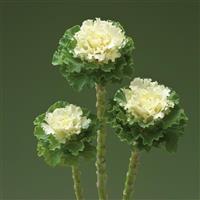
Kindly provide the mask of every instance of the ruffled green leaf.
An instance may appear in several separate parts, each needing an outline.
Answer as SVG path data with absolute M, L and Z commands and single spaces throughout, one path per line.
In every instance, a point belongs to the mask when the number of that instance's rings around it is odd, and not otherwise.
M 76 32 L 80 30 L 80 27 L 78 26 L 74 26 L 66 31 L 63 36 L 59 41 L 59 45 L 57 51 L 55 51 L 55 52 L 52 59 L 52 63 L 53 65 L 57 65 L 70 64 L 70 57 L 71 52 L 67 50 L 71 47 L 72 49 L 75 46 L 76 42 L 73 37 Z
M 95 158 L 96 154 L 96 146 L 94 146 L 89 143 L 85 143 L 85 150 L 81 152 L 81 156 L 85 159 L 87 160 L 91 160 L 91 159 Z
M 122 142 L 125 142 L 129 144 L 130 145 L 134 145 L 136 140 L 138 139 L 139 135 L 137 131 L 136 132 L 130 131 L 132 130 L 127 130 L 127 127 L 125 130 L 125 127 L 118 126 L 116 130 L 116 133 L 119 138 Z
M 35 126 L 40 125 L 41 125 L 41 124 L 43 121 L 45 117 L 45 113 L 43 114 L 42 114 L 36 117 L 33 123 L 34 123 Z
M 94 86 L 95 84 L 95 82 L 90 78 L 89 80 L 88 76 L 83 74 L 81 75 L 78 73 L 74 73 L 70 75 L 69 74 L 65 74 L 64 76 L 69 82 L 70 86 L 71 86 L 75 89 L 79 91 L 81 91 L 84 87 L 88 87 L 90 88 Z
M 54 167 L 60 164 L 62 156 L 62 152 L 58 151 L 46 151 L 45 157 L 44 157 L 47 164 L 53 167 Z
M 114 97 L 114 101 L 118 102 L 120 104 L 121 103 L 125 103 L 126 102 L 126 98 L 124 93 L 122 89 L 121 89 L 117 91 Z
M 34 130 L 34 134 L 38 140 L 46 140 L 48 136 L 45 134 L 43 128 L 39 125 L 37 126 L 35 126 Z
M 64 101 L 58 101 L 52 105 L 48 108 L 47 112 L 52 112 L 57 108 L 63 108 L 69 104 L 68 102 Z
M 46 151 L 45 144 L 39 141 L 38 140 L 37 147 L 37 153 L 39 157 L 43 156 L 43 154 L 44 156 Z
M 174 91 L 172 90 L 170 95 L 169 100 L 173 101 L 175 105 L 178 105 L 180 100 L 178 94 Z
M 81 141 L 71 141 L 73 142 L 69 142 L 69 144 L 67 144 L 65 148 L 74 156 L 80 155 L 79 154 L 79 152 L 84 150 L 84 143 Z
M 53 135 L 49 135 L 48 138 L 49 146 L 48 144 L 48 149 L 53 151 L 57 149 L 60 149 L 61 147 L 61 145 L 57 139 L 56 141 L 56 139 Z
M 140 137 L 142 138 L 144 146 L 145 145 L 151 146 L 153 145 L 153 141 L 157 140 L 155 141 L 157 141 L 161 138 L 164 137 L 163 132 L 159 130 L 156 131 L 156 128 L 155 131 L 157 132 L 154 132 L 146 130 L 146 131 L 145 133 L 145 129 L 143 133 L 140 133 Z
M 186 115 L 185 114 L 184 110 L 182 109 L 178 106 L 176 106 L 165 118 L 163 122 L 163 128 L 166 129 L 173 127 L 177 127 L 181 124 L 183 124 L 183 127 L 184 125 L 187 121 L 188 119 Z

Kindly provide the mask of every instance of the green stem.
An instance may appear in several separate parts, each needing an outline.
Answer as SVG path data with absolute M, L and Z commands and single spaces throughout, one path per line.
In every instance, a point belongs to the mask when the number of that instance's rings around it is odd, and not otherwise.
M 133 194 L 134 189 L 134 185 L 136 177 L 137 170 L 139 159 L 139 152 L 138 154 L 137 150 L 132 150 L 131 155 L 129 161 L 128 171 L 127 171 L 125 184 L 123 194 L 123 198 L 121 199 L 126 200 L 130 200 Z
M 97 176 L 97 186 L 99 198 L 101 200 L 106 200 L 108 197 L 107 198 L 106 185 L 107 176 L 106 171 L 106 163 L 105 159 L 106 149 L 106 135 L 105 128 L 106 124 L 105 119 L 106 99 L 105 97 L 106 93 L 106 89 L 102 85 L 96 84 L 96 103 L 97 113 L 97 117 L 99 121 L 100 125 L 99 129 L 97 133 L 97 151 L 96 166 L 97 172 L 96 170 Z
M 83 190 L 81 186 L 80 177 L 81 172 L 80 171 L 79 167 L 77 165 L 73 165 L 75 166 L 72 166 L 72 176 L 74 184 L 74 188 L 75 194 L 77 200 L 81 200 L 85 199 L 83 197 Z

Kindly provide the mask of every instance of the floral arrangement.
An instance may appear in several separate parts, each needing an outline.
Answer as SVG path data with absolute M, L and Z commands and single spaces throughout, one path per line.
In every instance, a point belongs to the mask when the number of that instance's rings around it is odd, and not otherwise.
M 165 147 L 168 152 L 176 152 L 179 138 L 183 135 L 185 125 L 188 119 L 180 105 L 180 99 L 176 92 L 170 88 L 148 79 L 134 78 L 134 70 L 133 57 L 134 43 L 132 38 L 126 35 L 125 31 L 119 23 L 108 20 L 98 19 L 84 21 L 81 26 L 75 26 L 67 30 L 59 41 L 58 47 L 53 56 L 52 64 L 57 67 L 62 75 L 68 82 L 73 87 L 79 91 L 85 87 L 96 88 L 96 106 L 97 110 L 96 115 L 91 113 L 86 109 L 69 103 L 65 101 L 59 101 L 55 103 L 44 113 L 38 116 L 34 122 L 35 127 L 34 132 L 38 142 L 37 147 L 38 156 L 43 157 L 46 163 L 53 167 L 58 166 L 70 166 L 72 169 L 72 174 L 76 199 L 80 200 L 84 199 L 83 190 L 81 186 L 79 165 L 82 159 L 90 159 L 96 156 L 97 188 L 100 200 L 104 200 L 108 199 L 106 183 L 107 182 L 106 161 L 105 157 L 106 153 L 106 124 L 110 124 L 115 130 L 116 134 L 122 142 L 126 142 L 131 147 L 131 154 L 122 197 L 123 200 L 131 199 L 133 192 L 140 152 L 143 151 L 150 151 L 152 147 L 159 148 Z M 125 77 L 132 80 L 129 86 L 119 89 L 110 102 L 106 102 L 106 87 L 108 83 L 120 83 Z

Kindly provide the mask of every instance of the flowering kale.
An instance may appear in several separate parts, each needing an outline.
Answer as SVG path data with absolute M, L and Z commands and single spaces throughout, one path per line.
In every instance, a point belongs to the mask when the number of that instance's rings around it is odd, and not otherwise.
M 63 165 L 74 165 L 78 161 L 80 157 L 85 157 L 85 158 L 93 156 L 95 153 L 95 146 L 93 146 L 93 140 L 96 134 L 96 124 L 97 122 L 95 116 L 91 114 L 86 110 L 74 105 L 68 103 L 63 101 L 58 101 L 49 108 L 46 113 L 40 115 L 35 119 L 34 124 L 35 125 L 34 134 L 38 140 L 37 149 L 39 156 L 43 156 L 45 160 L 48 164 L 52 166 Z
M 122 141 L 126 141 L 128 144 L 136 146 L 140 150 L 144 149 L 148 151 L 152 146 L 159 147 L 165 145 L 166 149 L 170 152 L 176 151 L 178 139 L 183 133 L 184 127 L 186 123 L 187 119 L 183 109 L 179 106 L 179 98 L 175 91 L 172 91 L 168 88 L 162 85 L 160 85 L 156 82 L 152 82 L 151 79 L 145 79 L 135 78 L 131 83 L 128 90 L 124 88 L 117 91 L 115 95 L 114 100 L 110 103 L 109 114 L 109 120 L 112 124 L 115 129 L 118 136 Z
M 96 83 L 104 85 L 109 82 L 121 82 L 124 77 L 132 78 L 133 72 L 133 60 L 132 55 L 134 47 L 132 38 L 125 36 L 125 32 L 119 23 L 115 22 L 97 19 L 95 20 L 88 20 L 84 21 L 81 27 L 77 25 L 71 28 L 66 31 L 61 39 L 60 39 L 58 48 L 55 52 L 53 57 L 52 64 L 56 66 L 59 66 L 59 70 L 69 83 L 72 86 L 79 90 L 83 89 L 83 86 L 94 87 Z

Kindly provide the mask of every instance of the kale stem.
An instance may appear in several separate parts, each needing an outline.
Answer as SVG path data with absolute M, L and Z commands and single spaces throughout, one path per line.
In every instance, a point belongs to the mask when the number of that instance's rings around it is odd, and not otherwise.
M 131 153 L 131 157 L 130 155 L 128 170 L 126 176 L 125 184 L 123 192 L 123 198 L 121 199 L 126 200 L 130 200 L 133 194 L 134 190 L 134 185 L 136 177 L 137 170 L 139 161 L 139 154 L 137 150 L 135 149 L 133 149 Z
M 77 200 L 81 200 L 85 199 L 83 197 L 83 190 L 81 186 L 80 177 L 81 173 L 79 167 L 77 165 L 73 165 L 72 168 L 72 176 L 74 184 L 74 188 L 75 194 Z
M 106 101 L 106 91 L 105 87 L 99 84 L 96 84 L 96 103 L 97 113 L 97 117 L 99 121 L 99 129 L 97 132 L 97 153 L 96 160 L 97 186 L 99 198 L 101 200 L 105 200 L 109 197 L 107 197 L 106 186 L 107 177 L 106 168 L 106 161 L 105 157 L 106 153 L 106 131 L 105 133 L 106 125 L 105 117 Z

